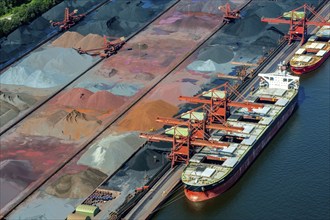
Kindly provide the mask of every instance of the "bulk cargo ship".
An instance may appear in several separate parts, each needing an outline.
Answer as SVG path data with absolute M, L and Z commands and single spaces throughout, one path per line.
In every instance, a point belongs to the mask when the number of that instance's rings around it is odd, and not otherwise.
M 259 88 L 246 97 L 245 101 L 252 103 L 263 103 L 263 108 L 249 110 L 246 108 L 238 108 L 233 111 L 227 119 L 227 125 L 234 127 L 242 127 L 244 130 L 234 132 L 219 130 L 212 132 L 209 139 L 218 142 L 227 143 L 227 147 L 220 148 L 204 147 L 197 153 L 193 155 L 183 172 L 181 179 L 185 186 L 184 192 L 188 199 L 195 202 L 207 200 L 215 197 L 221 194 L 231 187 L 243 174 L 267 144 L 281 127 L 288 119 L 292 113 L 297 103 L 297 97 L 299 85 L 299 77 L 290 75 L 281 65 L 275 73 L 259 74 L 260 80 Z
M 224 192 L 236 182 L 289 117 L 292 113 L 296 105 L 299 85 L 299 77 L 290 75 L 283 66 L 279 64 L 279 69 L 273 73 L 259 74 L 260 80 L 260 85 L 245 97 L 228 83 L 218 86 L 193 97 L 179 96 L 180 100 L 189 102 L 194 104 L 198 103 L 202 105 L 180 114 L 173 118 L 158 117 L 157 121 L 172 127 L 149 134 L 140 134 L 140 137 L 146 138 L 150 141 L 157 142 L 161 141 L 172 142 L 172 148 L 169 155 L 173 168 L 177 162 L 185 162 L 186 166 L 181 177 L 185 187 L 184 191 L 187 198 L 194 202 L 210 199 L 219 195 Z
M 316 34 L 310 37 L 307 42 L 303 45 L 296 51 L 294 56 L 291 58 L 290 62 L 291 70 L 296 74 L 301 74 L 306 73 L 312 71 L 316 69 L 329 57 L 330 53 L 330 26 L 323 26 L 318 30 Z

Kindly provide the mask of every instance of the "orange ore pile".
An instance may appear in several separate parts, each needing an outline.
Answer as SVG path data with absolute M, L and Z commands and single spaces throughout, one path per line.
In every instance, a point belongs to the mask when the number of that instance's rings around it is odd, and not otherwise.
M 73 48 L 81 48 L 85 50 L 87 50 L 101 48 L 104 46 L 104 42 L 103 38 L 99 35 L 95 34 L 89 34 L 85 36 L 82 35 L 76 32 L 72 32 L 68 31 L 69 32 L 66 32 L 60 37 L 54 41 L 53 40 L 52 45 L 56 47 Z
M 160 129 L 163 125 L 157 122 L 156 123 L 156 118 L 160 116 L 165 117 L 170 117 L 178 112 L 178 108 L 168 103 L 161 100 L 155 100 L 157 101 L 152 101 L 138 104 L 138 105 L 134 107 L 118 125 L 118 130 L 123 131 L 147 131 L 151 129 Z

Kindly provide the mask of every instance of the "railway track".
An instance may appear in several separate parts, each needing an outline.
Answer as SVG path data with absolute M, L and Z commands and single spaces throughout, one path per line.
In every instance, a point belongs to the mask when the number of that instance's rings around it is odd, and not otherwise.
M 33 187 L 27 194 L 17 200 L 16 204 L 3 212 L 1 217 L 5 217 L 9 215 L 12 211 L 25 201 L 30 196 L 35 192 L 53 176 L 57 173 L 69 163 L 80 153 L 84 150 L 94 141 L 99 137 L 111 126 L 116 122 L 153 89 L 166 78 L 172 73 L 194 53 L 199 49 L 225 25 L 225 23 L 218 26 L 202 41 L 196 45 L 196 47 L 184 56 L 179 63 L 178 63 L 166 73 L 156 82 L 146 90 L 138 97 L 123 111 L 119 113 L 104 127 L 96 134 L 83 144 L 81 148 L 72 155 L 66 160 L 58 167 L 54 170 L 47 174 L 46 178 L 38 183 L 37 186 Z M 100 59 L 86 70 L 80 74 L 60 89 L 45 100 L 38 104 L 35 108 L 24 115 L 24 116 L 14 123 L 0 132 L 0 135 L 2 135 L 9 131 L 12 128 L 22 121 L 49 101 L 65 89 L 71 85 L 77 80 L 104 60 Z M 169 7 L 150 21 L 136 32 L 128 37 L 127 40 L 128 41 L 138 34 L 157 19 L 171 9 L 181 1 L 177 0 Z M 240 8 L 241 10 L 247 6 L 252 0 L 250 0 Z

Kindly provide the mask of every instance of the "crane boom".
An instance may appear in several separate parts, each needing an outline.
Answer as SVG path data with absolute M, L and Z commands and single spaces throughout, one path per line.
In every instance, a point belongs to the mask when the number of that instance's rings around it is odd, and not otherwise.
M 156 121 L 162 123 L 169 125 L 179 125 L 186 126 L 188 127 L 189 125 L 193 127 L 197 127 L 201 125 L 198 123 L 191 123 L 191 122 L 173 118 L 159 117 L 157 117 Z M 240 132 L 244 130 L 244 128 L 242 127 L 226 126 L 218 124 L 207 124 L 206 127 L 207 129 L 222 130 L 228 131 L 231 132 Z
M 190 143 L 192 145 L 203 147 L 207 147 L 220 148 L 222 149 L 229 146 L 229 143 L 227 143 L 215 141 L 199 140 L 191 140 Z M 169 136 L 153 134 L 154 135 L 145 134 L 141 133 L 140 136 L 142 138 L 149 139 L 147 140 L 156 142 L 160 141 L 173 142 L 173 137 L 169 137 Z M 179 138 L 174 140 L 175 143 L 187 143 L 187 140 L 185 139 L 179 139 Z
M 282 24 L 289 24 L 290 26 L 288 34 L 285 37 L 289 39 L 289 43 L 290 45 L 293 40 L 300 40 L 300 41 L 302 45 L 305 41 L 307 34 L 307 26 L 311 25 L 316 26 L 323 26 L 330 25 L 330 22 L 329 22 L 318 14 L 314 9 L 306 4 L 304 4 L 304 5 L 296 9 L 290 11 L 289 14 L 291 14 L 289 19 L 285 19 L 284 15 L 277 18 L 261 18 L 261 21 L 264 22 Z M 315 17 L 313 21 L 308 19 L 306 15 L 308 11 L 312 13 Z M 299 17 L 300 16 L 295 16 L 295 13 L 300 13 L 298 12 L 303 13 L 303 16 Z M 300 10 L 303 9 L 303 11 L 297 11 Z
M 202 99 L 198 97 L 193 97 L 179 96 L 179 100 L 194 103 L 208 104 L 219 105 L 223 104 L 224 101 L 222 100 L 218 101 L 220 100 L 204 99 Z M 263 104 L 246 102 L 239 102 L 231 101 L 227 101 L 227 105 L 231 107 L 238 107 L 252 109 L 263 108 L 264 106 Z
M 302 23 L 302 21 L 301 20 L 293 21 L 280 18 L 261 18 L 261 21 L 264 22 L 278 24 L 286 24 L 291 25 L 289 24 L 297 25 Z M 330 25 L 330 22 L 326 22 L 310 21 L 306 21 L 306 25 L 321 26 Z

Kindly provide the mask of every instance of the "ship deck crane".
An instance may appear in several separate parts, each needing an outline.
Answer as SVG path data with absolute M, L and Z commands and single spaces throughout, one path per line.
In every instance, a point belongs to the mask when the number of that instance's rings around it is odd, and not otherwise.
M 236 19 L 239 19 L 240 18 L 240 14 L 239 10 L 232 10 L 229 3 L 227 3 L 223 6 L 219 6 L 218 8 L 219 10 L 224 12 L 224 22 L 230 22 Z
M 306 4 L 303 5 L 289 12 L 289 15 L 290 19 L 285 19 L 284 15 L 276 18 L 261 18 L 261 21 L 264 22 L 280 24 L 289 24 L 290 26 L 289 31 L 287 36 L 290 45 L 293 40 L 300 40 L 302 45 L 304 43 L 306 38 L 307 32 L 307 26 L 312 25 L 317 26 L 321 26 L 330 25 L 330 22 L 328 22 L 322 17 L 312 8 Z M 315 21 L 313 21 L 307 18 L 306 13 L 308 12 L 312 13 L 315 17 Z M 303 12 L 298 10 L 302 10 L 303 8 Z M 299 15 L 299 11 L 300 13 L 302 15 Z
M 70 13 L 69 8 L 65 8 L 64 14 L 64 18 L 63 21 L 57 22 L 50 21 L 50 22 L 53 27 L 58 26 L 59 26 L 60 31 L 68 30 L 70 28 L 77 22 L 86 16 L 87 15 L 83 14 L 77 15 L 78 10 L 77 9 L 73 10 L 74 11 Z
M 112 38 L 113 37 L 104 36 L 104 47 L 100 48 L 91 49 L 87 50 L 84 50 L 80 48 L 76 49 L 79 54 L 88 54 L 92 56 L 98 56 L 98 55 L 102 58 L 106 58 L 116 53 L 117 53 L 118 49 L 119 51 L 125 43 L 125 38 L 123 37 L 120 38 L 112 41 L 109 41 L 108 38 Z

